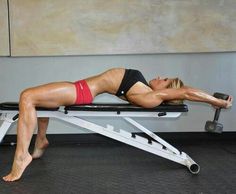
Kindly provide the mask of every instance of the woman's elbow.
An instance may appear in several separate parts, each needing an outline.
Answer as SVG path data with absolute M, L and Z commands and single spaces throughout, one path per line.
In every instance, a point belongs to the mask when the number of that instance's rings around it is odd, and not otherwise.
M 146 108 L 153 108 L 159 106 L 162 102 L 163 104 L 163 100 L 159 99 L 154 101 L 149 101 L 144 104 L 143 107 Z

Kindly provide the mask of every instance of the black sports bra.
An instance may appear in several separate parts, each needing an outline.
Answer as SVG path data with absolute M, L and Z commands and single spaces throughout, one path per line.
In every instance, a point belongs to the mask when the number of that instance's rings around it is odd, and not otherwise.
M 118 90 L 116 94 L 116 96 L 120 97 L 121 96 L 125 96 L 128 91 L 135 83 L 140 82 L 141 82 L 146 85 L 149 86 L 147 82 L 141 72 L 137 70 L 131 69 L 126 69 L 125 72 L 124 76 Z

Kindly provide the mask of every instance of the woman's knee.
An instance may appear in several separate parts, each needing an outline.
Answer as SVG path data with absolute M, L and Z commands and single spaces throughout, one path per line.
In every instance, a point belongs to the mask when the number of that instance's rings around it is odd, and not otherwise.
M 32 106 L 33 102 L 33 93 L 32 89 L 27 89 L 23 91 L 22 91 L 20 95 L 20 104 L 29 104 L 27 105 L 31 104 Z

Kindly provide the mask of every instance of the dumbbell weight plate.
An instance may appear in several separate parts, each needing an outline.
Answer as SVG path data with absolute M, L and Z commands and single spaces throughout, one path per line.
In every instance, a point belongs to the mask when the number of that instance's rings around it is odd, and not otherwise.
M 207 121 L 205 125 L 205 130 L 208 132 L 218 133 L 222 133 L 223 129 L 223 125 L 220 123 L 212 121 Z

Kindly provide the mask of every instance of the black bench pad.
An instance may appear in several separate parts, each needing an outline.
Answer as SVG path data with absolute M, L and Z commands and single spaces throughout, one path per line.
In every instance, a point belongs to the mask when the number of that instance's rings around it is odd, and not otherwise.
M 64 111 L 112 111 L 110 112 L 116 111 L 114 112 L 121 111 L 127 111 L 134 112 L 138 111 L 145 112 L 187 112 L 188 108 L 186 104 L 176 105 L 162 104 L 154 108 L 144 108 L 142 107 L 129 104 L 125 104 L 117 103 L 118 104 L 112 103 L 108 104 L 100 103 L 92 103 L 94 104 L 78 105 L 66 106 Z M 19 109 L 19 103 L 17 102 L 3 102 L 5 103 L 0 103 L 0 110 L 7 110 L 18 111 Z M 37 107 L 36 110 L 41 111 L 57 111 L 60 107 L 52 108 Z
M 17 111 L 19 110 L 19 103 L 17 102 L 3 102 L 5 103 L 0 103 L 0 110 L 4 110 Z M 56 111 L 60 108 L 59 107 L 55 108 L 48 108 L 40 107 L 36 107 L 36 110 L 41 111 Z
M 66 113 L 68 111 L 108 111 L 115 112 L 126 111 L 135 112 L 139 111 L 144 112 L 187 112 L 188 110 L 188 109 L 187 105 L 183 104 L 179 105 L 176 105 L 162 104 L 154 108 L 144 108 L 142 107 L 129 104 L 120 104 L 122 103 L 114 104 L 104 104 L 92 103 L 94 104 L 78 105 L 66 106 L 65 109 Z

